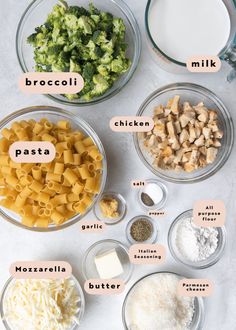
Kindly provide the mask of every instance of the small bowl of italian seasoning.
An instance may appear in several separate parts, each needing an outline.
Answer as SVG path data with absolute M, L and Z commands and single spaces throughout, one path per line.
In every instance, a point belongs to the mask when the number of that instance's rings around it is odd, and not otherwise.
M 151 218 L 145 215 L 141 215 L 133 218 L 128 222 L 126 229 L 126 234 L 128 241 L 132 244 L 141 244 L 143 243 L 150 244 L 154 243 L 157 239 L 158 233 L 158 228 L 156 222 Z

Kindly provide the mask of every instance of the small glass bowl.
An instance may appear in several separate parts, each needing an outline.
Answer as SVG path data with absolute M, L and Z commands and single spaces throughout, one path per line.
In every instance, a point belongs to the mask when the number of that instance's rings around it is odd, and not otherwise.
M 134 244 L 151 244 L 157 241 L 158 235 L 158 227 L 156 221 L 155 221 L 151 218 L 145 215 L 141 215 L 133 218 L 128 222 L 126 229 L 126 236 L 129 243 Z M 140 242 L 133 239 L 130 232 L 132 224 L 138 220 L 140 219 L 143 219 L 148 221 L 151 223 L 153 230 L 153 232 L 151 236 L 148 240 Z
M 218 233 L 218 244 L 216 249 L 215 252 L 206 259 L 198 262 L 192 262 L 183 257 L 181 253 L 179 251 L 176 245 L 176 234 L 177 226 L 179 222 L 184 220 L 185 219 L 193 216 L 193 210 L 188 210 L 179 215 L 174 221 L 171 226 L 169 230 L 168 237 L 168 243 L 170 251 L 174 259 L 178 262 L 180 262 L 185 265 L 194 269 L 202 269 L 207 268 L 215 264 L 219 261 L 223 254 L 226 242 L 226 232 L 225 227 L 214 227 L 217 229 Z
M 74 224 L 83 218 L 92 208 L 94 204 L 103 192 L 105 186 L 107 174 L 107 162 L 105 152 L 102 144 L 100 140 L 94 130 L 83 120 L 79 117 L 71 113 L 56 107 L 46 106 L 35 106 L 23 109 L 22 109 L 11 114 L 0 121 L 0 132 L 4 128 L 8 128 L 13 122 L 17 121 L 34 119 L 36 121 L 45 118 L 54 123 L 60 120 L 68 120 L 71 124 L 73 130 L 80 130 L 85 133 L 86 136 L 90 136 L 98 148 L 100 152 L 103 155 L 102 168 L 103 166 L 101 182 L 100 191 L 94 198 L 92 205 L 88 208 L 84 214 L 78 214 L 68 220 L 63 224 L 59 226 L 54 225 L 50 225 L 46 228 L 36 227 L 27 227 L 21 223 L 21 217 L 17 214 L 5 208 L 0 207 L 0 216 L 2 217 L 11 223 L 18 226 L 18 227 L 34 231 L 42 232 L 46 232 L 60 230 Z
M 129 324 L 129 320 L 127 308 L 130 296 L 137 286 L 144 280 L 149 277 L 151 278 L 160 274 L 171 274 L 179 277 L 180 280 L 187 277 L 171 272 L 154 272 L 156 273 L 149 274 L 145 276 L 140 279 L 135 283 L 133 285 L 128 292 L 123 303 L 122 312 L 122 317 L 124 328 L 126 330 L 132 330 L 132 329 Z M 198 330 L 202 329 L 204 321 L 204 305 L 203 298 L 199 297 L 195 297 L 194 300 L 194 313 L 192 321 L 189 330 Z
M 136 150 L 141 160 L 148 169 L 157 176 L 164 180 L 175 183 L 190 183 L 199 182 L 208 178 L 217 172 L 227 161 L 231 153 L 234 141 L 234 131 L 233 122 L 229 112 L 222 102 L 214 93 L 202 86 L 190 83 L 175 83 L 163 87 L 157 90 L 147 97 L 141 106 L 136 116 L 153 116 L 153 108 L 161 104 L 165 105 L 169 99 L 173 98 L 175 95 L 179 95 L 183 101 L 189 101 L 190 103 L 195 104 L 202 102 L 210 109 L 214 109 L 218 115 L 220 129 L 222 129 L 224 133 L 217 156 L 214 162 L 203 168 L 194 171 L 190 173 L 184 172 L 185 171 L 178 172 L 171 170 L 164 170 L 153 166 L 153 159 L 145 149 L 143 146 L 142 134 L 138 133 L 134 133 L 133 137 Z
M 121 242 L 115 240 L 109 239 L 104 239 L 106 240 L 99 241 L 95 243 L 86 251 L 82 264 L 82 268 L 84 276 L 87 280 L 92 279 L 96 279 L 100 278 L 98 273 L 96 267 L 94 260 L 97 255 L 102 254 L 110 250 L 115 249 L 117 253 L 124 270 L 123 274 L 122 274 L 117 277 L 127 283 L 131 277 L 133 270 L 133 266 L 130 261 L 129 257 L 128 250 Z
M 62 104 L 74 106 L 83 106 L 96 104 L 106 100 L 117 94 L 129 81 L 132 77 L 137 67 L 141 52 L 141 37 L 138 24 L 131 10 L 125 2 L 121 0 L 93 0 L 92 2 L 97 8 L 111 13 L 115 16 L 123 19 L 126 27 L 126 42 L 128 45 L 127 56 L 132 62 L 130 69 L 122 75 L 119 78 L 109 90 L 104 94 L 95 98 L 90 101 L 82 100 L 79 99 L 70 101 L 62 95 L 46 95 L 51 99 Z M 23 72 L 31 72 L 35 66 L 34 57 L 34 51 L 32 46 L 27 43 L 27 37 L 34 32 L 35 27 L 42 25 L 45 22 L 48 15 L 51 12 L 54 5 L 58 4 L 58 0 L 34 0 L 26 9 L 22 16 L 17 29 L 16 40 L 16 50 L 19 63 Z M 74 6 L 79 5 L 87 8 L 90 2 L 89 0 L 68 0 L 67 2 L 69 6 Z
M 5 315 L 4 300 L 8 294 L 8 290 L 12 284 L 15 280 L 12 276 L 6 283 L 1 294 L 0 303 L 0 311 L 1 319 L 6 330 L 13 330 L 5 317 Z M 78 313 L 76 316 L 80 321 L 82 320 L 85 310 L 85 300 L 83 291 L 81 286 L 78 280 L 72 275 L 69 277 L 72 279 L 75 284 L 78 294 L 80 298 L 79 307 L 80 308 Z M 79 328 L 78 324 L 74 322 L 72 326 L 67 330 L 75 330 Z
M 145 180 L 146 184 L 154 183 L 154 184 L 158 185 L 161 189 L 163 193 L 163 197 L 161 201 L 157 204 L 155 204 L 152 206 L 148 206 L 144 203 L 143 202 L 141 196 L 145 189 L 145 186 L 141 188 L 138 192 L 138 197 L 140 204 L 144 210 L 159 210 L 163 208 L 166 203 L 168 194 L 168 191 L 166 185 L 165 185 L 159 181 L 155 179 L 147 179 L 149 180 Z
M 104 192 L 99 199 L 95 205 L 94 203 L 93 211 L 96 217 L 99 221 L 102 221 L 108 225 L 111 225 L 116 224 L 122 220 L 125 216 L 127 212 L 127 206 L 126 202 L 124 198 L 121 194 L 113 192 Z M 104 217 L 101 211 L 99 203 L 102 199 L 107 199 L 105 198 L 110 198 L 114 199 L 118 201 L 118 213 L 121 215 L 117 218 L 110 218 Z

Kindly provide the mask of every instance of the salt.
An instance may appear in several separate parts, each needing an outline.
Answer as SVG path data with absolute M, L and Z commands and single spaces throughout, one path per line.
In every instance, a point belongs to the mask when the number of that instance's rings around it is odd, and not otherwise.
M 153 205 L 157 205 L 158 204 L 162 201 L 163 197 L 163 192 L 162 188 L 158 185 L 154 183 L 147 183 L 145 187 L 144 188 L 143 193 L 148 195 L 153 202 Z M 143 201 L 145 204 L 144 200 Z

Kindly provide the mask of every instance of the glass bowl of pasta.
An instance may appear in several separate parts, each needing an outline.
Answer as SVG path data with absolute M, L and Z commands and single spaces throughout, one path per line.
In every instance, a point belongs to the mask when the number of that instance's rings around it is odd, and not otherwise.
M 55 107 L 43 106 L 24 108 L 12 114 L 0 121 L 0 215 L 8 221 L 22 228 L 43 232 L 53 231 L 65 228 L 77 222 L 89 212 L 100 197 L 104 189 L 107 173 L 107 163 L 104 149 L 100 140 L 92 128 L 78 116 Z M 40 141 L 51 142 L 55 148 L 55 157 L 50 163 L 18 163 L 11 159 L 9 149 L 13 143 L 20 141 Z

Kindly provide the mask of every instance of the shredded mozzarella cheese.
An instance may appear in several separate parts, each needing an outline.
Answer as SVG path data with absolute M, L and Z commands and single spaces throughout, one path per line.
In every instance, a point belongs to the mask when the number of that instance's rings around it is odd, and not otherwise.
M 29 279 L 27 280 L 14 280 L 7 291 L 4 303 L 5 318 L 12 330 L 43 330 L 68 330 L 75 323 L 79 324 L 79 320 L 77 316 L 80 308 L 79 306 L 80 298 L 74 282 L 72 279 L 55 280 L 37 280 Z

